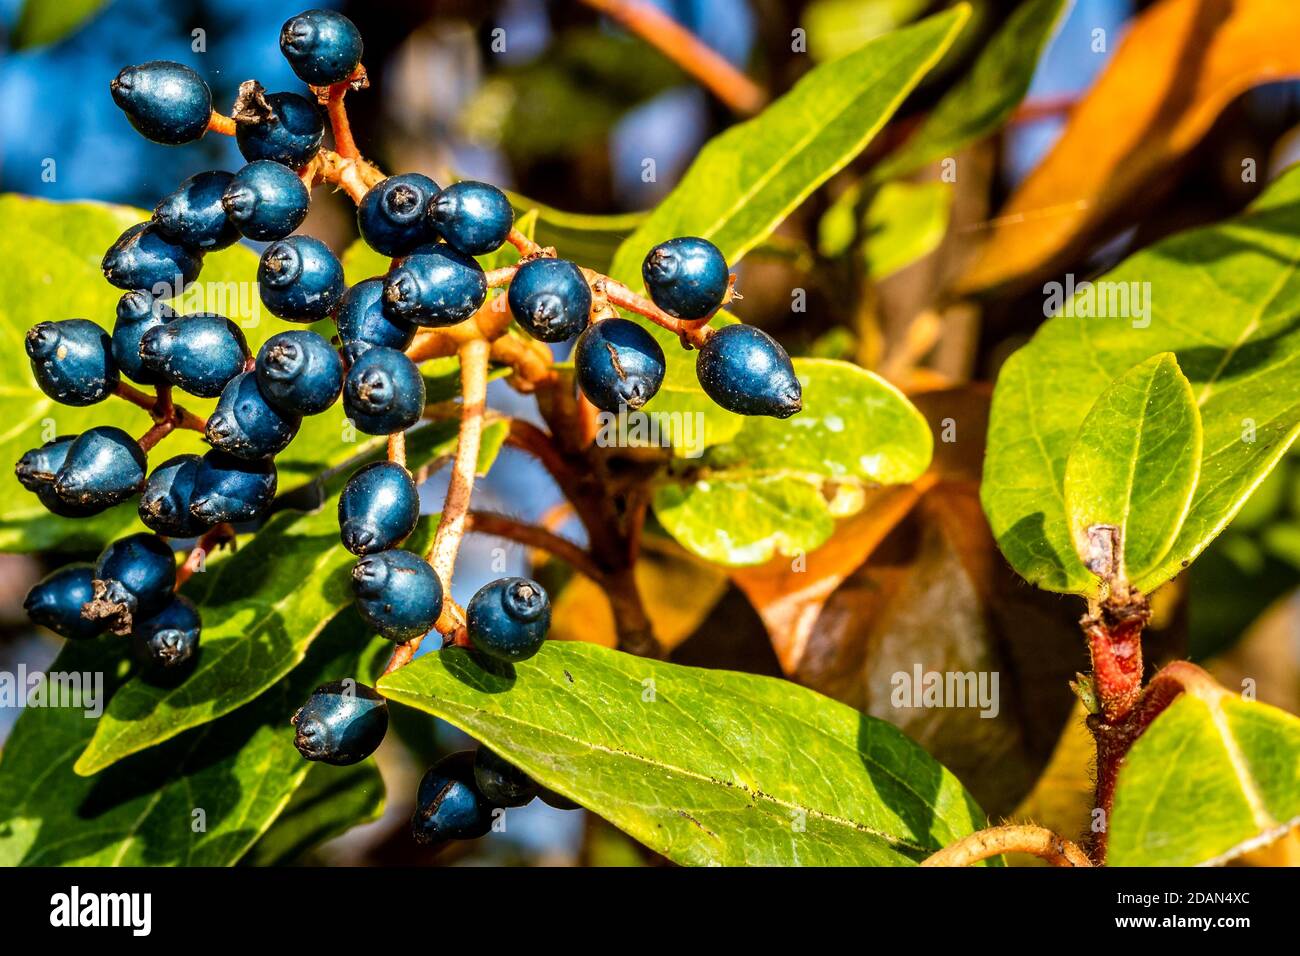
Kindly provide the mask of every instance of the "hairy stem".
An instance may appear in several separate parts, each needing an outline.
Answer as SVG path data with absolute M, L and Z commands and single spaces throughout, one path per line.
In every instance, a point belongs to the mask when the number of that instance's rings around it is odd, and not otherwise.
M 1043 827 L 1031 825 L 1006 825 L 978 831 L 935 853 L 921 863 L 922 867 L 964 867 L 1004 853 L 1025 853 L 1041 858 L 1058 867 L 1090 867 L 1092 864 L 1082 849 L 1072 842 Z

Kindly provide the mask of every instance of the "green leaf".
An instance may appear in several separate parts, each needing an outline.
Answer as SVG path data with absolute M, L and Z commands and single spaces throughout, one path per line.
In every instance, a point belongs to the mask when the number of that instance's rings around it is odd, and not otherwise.
M 382 812 L 386 796 L 383 781 L 372 760 L 345 767 L 336 767 L 323 764 L 311 764 L 305 779 L 281 814 L 240 862 L 255 866 L 274 866 L 294 863 L 315 847 L 361 824 L 377 820 Z
M 1108 863 L 1113 866 L 1179 866 L 1219 864 L 1279 838 L 1300 821 L 1300 719 L 1274 707 L 1221 691 L 1217 693 L 1184 693 L 1140 736 L 1125 758 L 1119 774 L 1109 829 Z
M 0 458 L 10 463 L 57 434 L 76 434 L 96 425 L 116 425 L 138 436 L 151 426 L 147 412 L 114 396 L 86 409 L 57 405 L 37 388 L 22 344 L 27 330 L 39 320 L 84 317 L 111 329 L 121 291 L 106 283 L 99 266 L 104 252 L 127 227 L 149 217 L 143 210 L 97 203 L 57 203 L 10 194 L 0 196 L 0 280 L 7 292 L 0 306 L 0 339 L 5 345 L 0 370 L 6 384 L 0 389 Z M 18 483 L 9 465 L 0 470 L 0 551 L 96 551 L 109 540 L 132 531 L 142 531 L 133 501 L 91 519 L 55 518 Z M 257 254 L 243 244 L 207 255 L 199 281 L 171 303 L 182 312 L 215 311 L 239 323 L 254 351 L 271 335 L 291 327 L 263 311 L 256 285 Z M 287 492 L 358 451 L 345 432 L 341 402 L 325 413 L 307 418 L 295 439 L 277 459 L 280 489 Z M 178 431 L 167 437 L 150 458 L 154 462 L 182 453 L 201 453 L 209 448 L 197 432 Z M 216 401 L 178 395 L 178 401 L 195 413 L 207 415 Z M 332 332 L 327 322 L 315 327 L 328 337 Z
M 837 59 L 858 49 L 867 42 L 902 26 L 923 13 L 931 5 L 929 0 L 815 0 L 804 10 L 802 22 L 807 35 L 808 51 L 814 60 L 820 63 Z
M 290 800 L 311 766 L 295 750 L 289 718 L 314 687 L 328 680 L 355 675 L 381 642 L 366 643 L 360 624 L 341 615 L 330 624 L 302 666 L 235 713 L 128 760 L 92 778 L 76 775 L 71 764 L 98 724 L 77 706 L 29 707 L 22 712 L 0 758 L 0 865 L 164 865 L 227 866 L 239 861 Z M 91 642 L 68 642 L 52 666 L 53 674 L 103 674 L 104 693 L 112 693 L 125 672 L 129 641 L 107 637 Z
M 970 72 L 947 93 L 914 134 L 895 152 L 873 170 L 871 177 L 877 181 L 898 178 L 940 158 L 951 157 L 962 148 L 1001 127 L 1025 96 L 1036 69 L 1039 58 L 1069 5 L 1068 0 L 1025 0 L 984 48 Z
M 758 417 L 748 418 L 732 442 L 710 448 L 702 460 L 684 465 L 654 492 L 653 505 L 657 520 L 685 547 L 708 560 L 731 566 L 763 563 L 777 553 L 792 555 L 815 549 L 832 534 L 835 519 L 859 510 L 866 487 L 913 482 L 929 466 L 934 442 L 924 417 L 898 390 L 873 373 L 842 361 L 798 358 L 793 364 L 804 387 L 804 412 L 787 421 Z
M 540 782 L 583 805 L 675 862 L 694 865 L 909 865 L 983 825 L 984 816 L 957 780 L 894 727 L 789 682 L 747 674 L 683 667 L 577 642 L 548 642 L 537 656 L 503 671 L 486 671 L 471 654 L 455 648 L 427 655 L 379 681 L 379 690 L 391 699 L 442 717 L 508 758 Z
M 1142 577 L 1167 554 L 1184 522 L 1198 480 L 1202 451 L 1202 428 L 1194 394 L 1173 353 L 1165 352 L 1146 360 L 1124 374 L 1103 392 L 1086 416 L 1067 458 L 1064 481 L 1065 508 L 1076 553 L 1085 564 L 1090 564 L 1095 545 L 1089 531 L 1100 524 L 1118 529 L 1121 547 L 1118 577 L 1142 586 Z M 1109 560 L 1109 552 L 1096 557 Z
M 353 601 L 348 575 L 356 559 L 338 541 L 337 495 L 352 468 L 332 478 L 329 498 L 314 513 L 285 512 L 276 516 L 251 540 L 230 557 L 193 576 L 183 592 L 199 605 L 203 616 L 202 648 L 197 666 L 184 682 L 175 687 L 162 687 L 137 678 L 129 681 L 113 699 L 97 727 L 94 737 L 75 765 L 78 773 L 90 775 L 128 756 L 219 717 L 248 702 L 297 666 L 327 621 Z M 412 430 L 408 439 L 408 460 L 413 467 L 454 452 L 457 428 L 453 421 Z M 507 423 L 494 422 L 484 433 L 479 465 L 485 471 L 503 444 Z M 420 554 L 431 539 L 433 519 L 424 519 L 405 547 Z
M 929 254 L 939 246 L 947 231 L 953 193 L 950 185 L 940 182 L 919 184 L 886 183 L 872 198 L 865 215 L 866 238 L 865 251 L 869 276 L 877 280 L 885 278 Z
M 14 31 L 12 47 L 17 50 L 54 43 L 71 33 L 100 10 L 107 0 L 60 0 L 54 3 L 47 0 L 25 0 Z
M 1203 427 L 1202 475 L 1183 526 L 1169 551 L 1142 581 L 1148 590 L 1178 574 L 1227 524 L 1300 433 L 1300 320 L 1294 303 L 1300 293 L 1300 238 L 1293 215 L 1300 201 L 1300 168 L 1280 177 L 1246 213 L 1225 223 L 1176 235 L 1138 253 L 1090 287 L 1080 289 L 1000 371 L 993 401 L 981 499 L 999 545 L 1012 566 L 1030 582 L 1050 590 L 1089 593 L 1094 579 L 1075 554 L 1064 504 L 1063 479 L 1069 449 L 1090 407 L 1117 376 L 1152 355 L 1171 350 L 1193 388 Z
M 855 157 L 867 145 L 925 73 L 947 49 L 969 15 L 969 7 L 965 3 L 916 24 L 875 39 L 845 58 L 817 67 L 759 115 L 722 133 L 705 146 L 674 190 L 618 249 L 609 275 L 635 289 L 642 288 L 641 265 L 648 250 L 665 239 L 689 234 L 711 240 L 733 266 L 766 238 L 812 192 Z M 695 378 L 693 353 L 684 353 L 673 334 L 649 325 L 669 356 L 664 387 L 646 407 L 646 412 L 705 413 L 705 442 L 714 444 L 732 439 L 743 422 L 709 402 Z

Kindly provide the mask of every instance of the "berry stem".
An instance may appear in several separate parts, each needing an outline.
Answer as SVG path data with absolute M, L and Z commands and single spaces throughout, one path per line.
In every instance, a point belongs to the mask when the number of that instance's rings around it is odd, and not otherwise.
M 207 530 L 198 540 L 181 566 L 176 573 L 175 589 L 179 591 L 182 586 L 204 563 L 209 552 L 227 543 L 234 544 L 236 536 L 233 526 L 228 523 L 220 523 Z
M 625 285 L 605 275 L 584 270 L 595 294 L 603 297 L 610 304 L 642 316 L 680 337 L 684 345 L 700 348 L 714 332 L 707 324 L 712 317 L 691 321 L 677 319 L 664 312 L 650 300 L 634 292 Z
M 236 132 L 236 125 L 235 121 L 232 117 L 213 111 L 209 120 L 208 129 L 211 132 L 223 135 L 234 136 Z
M 604 589 L 607 584 L 607 576 L 596 564 L 588 552 L 573 542 L 547 529 L 517 521 L 507 516 L 496 513 L 471 510 L 467 516 L 467 529 L 472 532 L 507 539 L 548 553 L 568 563 L 571 567 Z
M 351 84 L 351 79 L 329 86 L 327 109 L 337 154 L 346 159 L 359 159 L 360 155 L 350 128 L 350 122 L 346 109 L 344 98 Z
M 206 430 L 206 419 L 193 413 L 171 401 L 169 386 L 161 387 L 158 395 L 151 396 L 124 382 L 120 382 L 114 394 L 147 411 L 156 422 L 170 417 L 174 426 L 202 432 Z M 162 388 L 167 388 L 166 397 L 162 393 Z
M 541 251 L 542 247 L 531 239 L 526 236 L 516 228 L 512 227 L 507 237 L 507 241 L 512 245 L 520 252 L 521 256 L 526 256 L 533 255 Z
M 1074 843 L 1043 827 L 1032 825 L 1005 825 L 982 830 L 971 834 L 928 857 L 920 865 L 926 867 L 964 867 L 1004 853 L 1023 853 L 1033 855 L 1057 867 L 1091 867 L 1092 863 L 1082 849 Z
M 404 469 L 407 465 L 405 431 L 392 433 L 388 436 L 387 451 L 387 457 L 389 461 L 400 464 Z
M 177 424 L 169 419 L 155 422 L 137 441 L 142 451 L 147 455 L 160 441 L 174 430 Z
M 692 33 L 658 8 L 644 0 L 583 0 L 591 7 L 615 20 L 648 43 L 708 89 L 734 112 L 744 115 L 752 115 L 761 109 L 767 97 L 760 87 Z

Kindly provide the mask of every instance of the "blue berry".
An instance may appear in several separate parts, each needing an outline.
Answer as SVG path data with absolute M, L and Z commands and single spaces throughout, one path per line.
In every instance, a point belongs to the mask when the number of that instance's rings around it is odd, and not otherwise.
M 318 106 L 306 97 L 290 92 L 268 94 L 253 80 L 242 85 L 235 112 L 237 145 L 246 161 L 271 160 L 297 170 L 316 156 L 320 149 L 324 131 L 324 124 Z
M 88 505 L 66 502 L 60 499 L 54 488 L 54 482 L 66 459 L 67 453 L 76 436 L 59 436 L 39 448 L 30 450 L 23 455 L 15 466 L 15 473 L 20 483 L 27 489 L 35 493 L 44 507 L 55 515 L 72 518 L 93 516 L 111 505 L 93 503 Z
M 230 172 L 214 170 L 196 174 L 183 181 L 177 189 L 159 201 L 155 207 L 153 220 L 159 231 L 166 239 L 180 245 L 205 252 L 228 247 L 239 239 L 239 232 L 229 220 L 222 202 L 223 194 L 234 177 Z
M 134 622 L 131 634 L 135 656 L 148 667 L 158 670 L 174 670 L 182 667 L 194 658 L 198 650 L 201 633 L 201 618 L 191 600 L 176 594 L 156 614 Z
M 158 613 L 171 601 L 175 584 L 175 554 L 158 535 L 139 533 L 114 541 L 105 548 L 95 563 L 93 585 L 95 598 L 83 608 L 83 614 L 91 619 L 104 622 L 116 634 L 129 634 L 136 620 L 144 620 Z
M 373 186 L 367 191 L 358 207 L 357 215 L 358 227 L 362 238 L 371 248 L 385 256 L 402 256 L 436 239 L 436 233 L 425 215 L 426 207 L 439 189 L 432 179 L 417 173 L 391 176 Z
M 764 415 L 785 419 L 802 409 L 802 390 L 788 355 L 775 339 L 761 330 L 749 325 L 733 324 L 718 329 L 701 347 L 696 364 L 697 377 L 703 389 L 711 399 L 726 410 L 743 415 Z
M 300 415 L 285 412 L 269 402 L 262 393 L 255 372 L 247 371 L 236 375 L 225 387 L 214 411 L 208 418 L 205 436 L 214 448 L 240 458 L 257 459 L 272 456 L 286 448 L 297 433 L 301 420 Z
M 140 385 L 160 385 L 164 380 L 161 375 L 146 368 L 140 353 L 141 340 L 149 330 L 176 317 L 175 311 L 146 292 L 128 290 L 119 300 L 116 311 L 116 318 L 111 338 L 111 352 L 120 372 Z
M 256 241 L 271 241 L 284 238 L 294 232 L 306 218 L 310 204 L 310 192 L 298 174 L 283 164 L 269 160 L 259 160 L 248 164 L 233 176 L 220 199 L 220 204 L 239 234 Z
M 364 466 L 350 477 L 339 498 L 338 512 L 342 543 L 351 553 L 362 555 L 392 549 L 413 532 L 419 517 L 419 494 L 410 473 L 401 464 L 381 460 Z
M 361 60 L 364 48 L 361 35 L 351 20 L 336 11 L 313 9 L 300 14 L 285 22 L 280 33 L 280 48 L 296 75 L 306 83 L 315 86 L 327 86 L 349 80 Z
M 474 259 L 444 244 L 423 245 L 402 260 L 384 277 L 384 309 L 391 318 L 410 322 L 418 325 L 439 327 L 456 324 L 470 317 L 486 301 L 487 289 L 486 278 L 482 269 Z
M 212 96 L 207 84 L 195 71 L 179 63 L 162 61 L 154 61 L 124 68 L 110 84 L 113 100 L 125 113 L 136 130 L 152 141 L 168 145 L 179 145 L 194 141 L 203 136 L 212 114 Z
M 343 389 L 344 412 L 361 432 L 374 435 L 385 435 L 404 430 L 419 422 L 425 404 L 425 385 L 418 368 L 404 353 L 385 347 L 373 347 L 358 356 L 348 372 Z
M 474 767 L 474 778 L 477 789 L 492 805 L 504 807 L 516 807 L 526 805 L 539 793 L 539 785 L 521 770 L 488 748 L 480 746 L 476 753 Z
M 102 269 L 107 280 L 120 289 L 150 291 L 160 298 L 170 298 L 179 294 L 199 276 L 203 260 L 203 253 L 172 242 L 165 238 L 154 222 L 143 222 L 130 227 L 119 237 L 106 253 L 102 261 Z
M 246 340 L 240 328 L 224 316 L 208 313 L 198 313 L 193 315 L 180 316 L 148 330 L 141 339 L 139 354 L 146 369 L 179 388 L 198 397 L 211 398 L 219 396 L 226 384 L 244 369 L 247 356 Z
M 436 845 L 451 840 L 466 840 L 483 836 L 491 830 L 493 807 L 477 789 L 474 780 L 474 752 L 465 751 L 443 758 L 426 773 L 418 786 L 417 805 L 411 823 L 413 837 L 419 844 Z
M 257 382 L 265 399 L 284 411 L 300 416 L 318 414 L 329 408 L 338 398 L 344 379 L 343 364 L 336 350 L 319 334 L 310 330 L 295 330 L 276 334 L 266 341 L 259 351 L 256 362 Z
M 180 538 L 198 537 L 210 526 L 191 514 L 190 507 L 194 497 L 195 484 L 201 460 L 197 454 L 185 454 L 168 459 L 156 467 L 147 479 L 138 508 L 139 517 L 144 525 L 158 534 Z
M 429 200 L 427 211 L 429 221 L 448 244 L 465 254 L 472 256 L 485 255 L 498 249 L 506 240 L 514 223 L 514 212 L 506 195 L 498 188 L 489 184 L 473 181 L 463 181 L 444 188 Z
M 350 288 L 343 296 L 335 313 L 335 322 L 340 339 L 345 346 L 361 346 L 352 350 L 357 356 L 369 346 L 385 346 L 401 351 L 409 347 L 417 327 L 406 321 L 388 316 L 383 307 L 383 294 L 384 284 L 382 278 L 369 278 Z
M 721 305 L 729 284 L 729 268 L 720 250 L 709 241 L 694 237 L 680 237 L 659 244 L 648 253 L 643 263 L 642 274 L 651 298 L 660 309 L 672 316 L 688 320 L 702 319 L 710 315 Z
M 96 426 L 80 435 L 69 445 L 63 465 L 54 482 L 54 490 L 60 500 L 68 504 L 90 507 L 108 507 L 124 501 L 139 491 L 145 480 L 146 456 L 134 438 L 121 429 L 113 426 Z
M 319 686 L 290 720 L 296 729 L 294 744 L 304 758 L 338 766 L 355 764 L 371 755 L 384 739 L 389 722 L 386 700 L 370 687 L 352 680 L 342 680 Z
M 251 521 L 261 517 L 270 505 L 277 489 L 277 471 L 272 459 L 247 460 L 235 457 L 214 449 L 203 455 L 195 476 L 190 512 L 198 520 L 210 526 L 225 522 Z
M 488 656 L 502 661 L 515 662 L 531 658 L 540 650 L 550 626 L 551 608 L 547 593 L 538 583 L 529 579 L 516 577 L 500 579 L 486 585 L 475 594 L 465 611 L 468 635 L 476 650 Z
M 81 640 L 93 638 L 104 629 L 99 622 L 84 618 L 81 613 L 83 605 L 93 600 L 94 594 L 93 584 L 94 572 L 91 564 L 73 564 L 52 572 L 30 589 L 24 602 L 24 609 L 33 623 L 47 628 L 68 639 Z
M 592 301 L 591 290 L 579 268 L 573 262 L 549 258 L 529 260 L 519 268 L 508 289 L 508 303 L 514 317 L 529 334 L 543 342 L 561 342 L 579 334 L 588 324 Z
M 56 322 L 40 322 L 26 333 L 25 346 L 36 382 L 46 395 L 60 403 L 75 406 L 87 406 L 101 401 L 115 390 L 120 380 L 119 370 L 113 358 L 110 336 L 96 323 L 83 319 L 70 319 Z
M 639 409 L 656 394 L 662 384 L 666 370 L 666 359 L 660 344 L 643 328 L 631 320 L 612 318 L 592 324 L 579 338 L 575 348 L 575 365 L 579 387 L 596 408 L 616 413 L 623 407 Z
M 258 283 L 263 304 L 276 316 L 292 321 L 311 322 L 328 317 L 346 291 L 342 266 L 328 247 L 318 239 L 306 236 L 292 236 L 273 243 L 264 250 L 258 269 Z
M 390 640 L 400 643 L 425 635 L 432 629 L 441 612 L 443 601 L 443 587 L 431 566 L 420 557 L 405 550 L 393 549 L 362 557 L 352 570 L 352 587 L 359 613 L 368 625 Z

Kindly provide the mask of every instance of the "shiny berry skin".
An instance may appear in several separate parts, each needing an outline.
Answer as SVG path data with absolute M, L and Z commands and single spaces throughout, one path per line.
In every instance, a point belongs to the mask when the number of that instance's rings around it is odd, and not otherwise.
M 419 495 L 414 481 L 407 469 L 395 462 L 381 461 L 364 466 L 350 477 L 340 496 L 338 510 L 341 539 L 346 549 L 359 556 L 393 548 L 413 532 L 419 517 Z
M 540 585 L 529 579 L 516 577 L 499 579 L 486 585 L 475 594 L 466 609 L 466 620 L 469 637 L 476 650 L 495 659 L 511 662 L 523 661 L 535 655 L 544 643 L 551 619 L 551 608 L 548 595 Z
M 451 840 L 466 840 L 483 836 L 491 831 L 493 807 L 478 790 L 474 781 L 474 752 L 465 751 L 444 757 L 421 778 L 417 793 L 417 806 L 411 821 L 412 836 L 419 844 L 436 845 Z
M 393 549 L 362 557 L 352 569 L 352 587 L 358 611 L 367 624 L 387 639 L 400 643 L 425 635 L 432 629 L 442 609 L 443 591 L 441 583 L 430 565 L 420 557 L 408 551 Z
M 142 336 L 139 351 L 144 367 L 171 384 L 197 397 L 211 398 L 219 396 L 227 383 L 243 370 L 247 355 L 246 339 L 239 327 L 223 316 L 206 313 L 178 317 L 151 329 Z
M 442 243 L 423 245 L 402 260 L 384 277 L 384 309 L 390 318 L 423 326 L 441 327 L 456 324 L 470 317 L 486 301 L 487 287 L 484 271 L 475 260 Z
M 660 344 L 643 328 L 631 320 L 613 318 L 594 323 L 581 334 L 575 347 L 574 358 L 578 383 L 586 396 L 597 408 L 616 413 L 622 408 L 639 409 L 658 392 L 666 373 L 666 359 Z
M 647 254 L 642 267 L 642 275 L 651 298 L 660 309 L 672 316 L 688 320 L 702 319 L 710 315 L 721 305 L 730 281 L 728 266 L 720 250 L 709 241 L 694 237 L 681 237 L 669 240 L 656 246 Z
M 54 490 L 54 482 L 66 459 L 68 451 L 77 435 L 57 437 L 39 448 L 27 451 L 16 464 L 15 473 L 19 481 L 26 489 L 35 493 L 44 507 L 53 514 L 68 518 L 88 517 L 106 510 L 109 505 L 92 504 L 86 505 L 62 501 Z
M 477 789 L 490 804 L 502 807 L 516 807 L 525 805 L 538 795 L 539 785 L 521 770 L 486 747 L 480 746 L 476 752 L 474 766 L 474 778 Z
M 350 288 L 343 296 L 335 313 L 335 322 L 340 339 L 345 346 L 362 346 L 351 351 L 357 356 L 369 346 L 385 346 L 401 351 L 411 344 L 417 327 L 406 321 L 388 316 L 383 307 L 383 278 L 376 277 L 365 280 Z
M 234 176 L 230 172 L 213 170 L 199 173 L 184 180 L 177 189 L 160 200 L 155 207 L 153 221 L 161 235 L 170 241 L 186 247 L 206 252 L 225 248 L 238 241 L 240 233 L 229 220 L 222 203 L 222 197 Z
M 417 248 L 436 239 L 436 234 L 424 211 L 440 187 L 431 179 L 418 173 L 391 176 L 371 187 L 365 194 L 357 210 L 358 228 L 363 239 L 371 248 L 383 255 L 393 257 L 406 255 Z
M 519 268 L 508 289 L 508 303 L 514 317 L 529 334 L 543 342 L 561 342 L 573 337 L 587 328 L 592 302 L 591 290 L 578 267 L 574 263 L 564 260 L 543 258 L 529 261 Z
M 89 564 L 74 564 L 59 569 L 48 575 L 30 589 L 24 601 L 24 609 L 33 623 L 47 628 L 70 640 L 83 640 L 93 638 L 103 631 L 102 623 L 81 617 L 82 606 L 93 599 L 93 566 Z
M 95 604 L 83 610 L 87 615 L 109 620 L 116 633 L 125 633 L 130 630 L 133 621 L 146 619 L 161 611 L 171 600 L 174 591 L 176 566 L 174 552 L 161 538 L 153 534 L 140 533 L 131 535 L 110 543 L 99 556 L 94 567 Z
M 154 615 L 134 621 L 131 633 L 135 657 L 147 666 L 159 670 L 173 670 L 181 667 L 193 659 L 198 651 L 201 633 L 201 620 L 198 611 L 189 599 L 179 595 L 173 595 L 163 608 Z
M 235 457 L 214 449 L 203 455 L 196 473 L 190 507 L 191 515 L 210 526 L 225 522 L 252 521 L 262 516 L 273 500 L 277 486 L 277 471 L 272 459 L 247 460 Z
M 697 378 L 706 394 L 724 409 L 741 415 L 763 415 L 785 419 L 802 409 L 802 389 L 787 353 L 770 335 L 750 325 L 734 324 L 719 328 L 700 349 L 696 365 Z
M 236 115 L 236 138 L 239 150 L 247 161 L 270 160 L 298 170 L 316 156 L 320 149 L 324 131 L 324 123 L 318 106 L 306 97 L 294 93 L 284 92 L 263 95 L 266 109 L 257 110 L 256 119 Z
M 119 299 L 111 340 L 112 355 L 121 373 L 140 385 L 160 385 L 164 380 L 159 374 L 147 369 L 140 353 L 141 340 L 148 331 L 175 318 L 176 314 L 170 307 L 157 300 L 149 292 L 127 291 Z
M 295 330 L 276 334 L 266 341 L 258 352 L 256 370 L 258 384 L 266 400 L 285 412 L 300 416 L 319 414 L 332 406 L 339 396 L 344 377 L 343 363 L 335 349 L 319 334 L 310 330 Z
M 348 372 L 342 392 L 345 413 L 362 433 L 374 435 L 386 435 L 409 428 L 421 419 L 425 401 L 425 385 L 417 367 L 404 353 L 385 347 L 372 347 L 357 357 Z
M 205 436 L 214 448 L 240 458 L 257 459 L 275 455 L 288 446 L 298 431 L 301 421 L 300 415 L 283 411 L 268 401 L 261 391 L 256 374 L 251 370 L 235 376 L 224 389 L 213 412 L 208 418 Z
M 275 316 L 292 321 L 313 322 L 326 317 L 337 305 L 346 289 L 342 266 L 329 248 L 322 241 L 306 236 L 292 236 L 273 243 L 263 251 L 257 275 L 262 302 Z
M 384 739 L 389 721 L 386 700 L 370 687 L 350 679 L 328 683 L 317 688 L 290 720 L 296 729 L 294 744 L 304 758 L 338 766 L 355 764 L 371 755 Z
M 144 525 L 158 534 L 179 538 L 198 537 L 210 526 L 191 514 L 190 507 L 194 497 L 195 484 L 201 460 L 197 454 L 186 454 L 173 457 L 156 466 L 146 481 L 138 508 L 139 517 Z
M 120 503 L 138 492 L 144 483 L 146 462 L 145 455 L 134 438 L 121 429 L 113 426 L 96 426 L 78 436 L 69 446 L 63 465 L 54 482 L 54 491 L 60 499 L 68 504 L 91 507 L 105 507 Z
M 25 338 L 25 346 L 36 383 L 49 398 L 66 405 L 87 406 L 101 401 L 115 390 L 120 380 L 119 370 L 113 358 L 110 336 L 96 323 L 83 319 L 69 319 L 55 322 L 41 322 L 28 331 Z
M 506 240 L 514 223 L 514 212 L 506 195 L 498 188 L 489 184 L 475 181 L 463 181 L 446 187 L 432 197 L 427 206 L 427 213 L 430 223 L 449 245 L 469 256 L 485 255 L 498 249 Z
M 273 241 L 291 235 L 302 223 L 308 214 L 310 203 L 310 192 L 298 174 L 283 164 L 269 160 L 259 160 L 248 164 L 232 177 L 218 201 L 238 234 L 257 241 Z
M 313 86 L 327 86 L 347 80 L 359 65 L 363 52 L 362 36 L 350 19 L 334 11 L 313 9 L 295 16 L 284 23 L 280 33 L 280 49 L 296 75 L 306 83 Z
M 195 71 L 179 63 L 164 61 L 154 61 L 124 68 L 110 84 L 113 100 L 125 113 L 136 130 L 150 140 L 167 145 L 180 145 L 200 139 L 207 129 L 212 112 L 212 97 L 208 85 Z
M 154 222 L 143 222 L 130 227 L 119 237 L 106 253 L 101 264 L 105 277 L 112 285 L 125 290 L 138 290 L 151 292 L 161 298 L 170 298 L 179 294 L 199 276 L 203 260 L 203 253 L 172 242 L 165 238 Z

